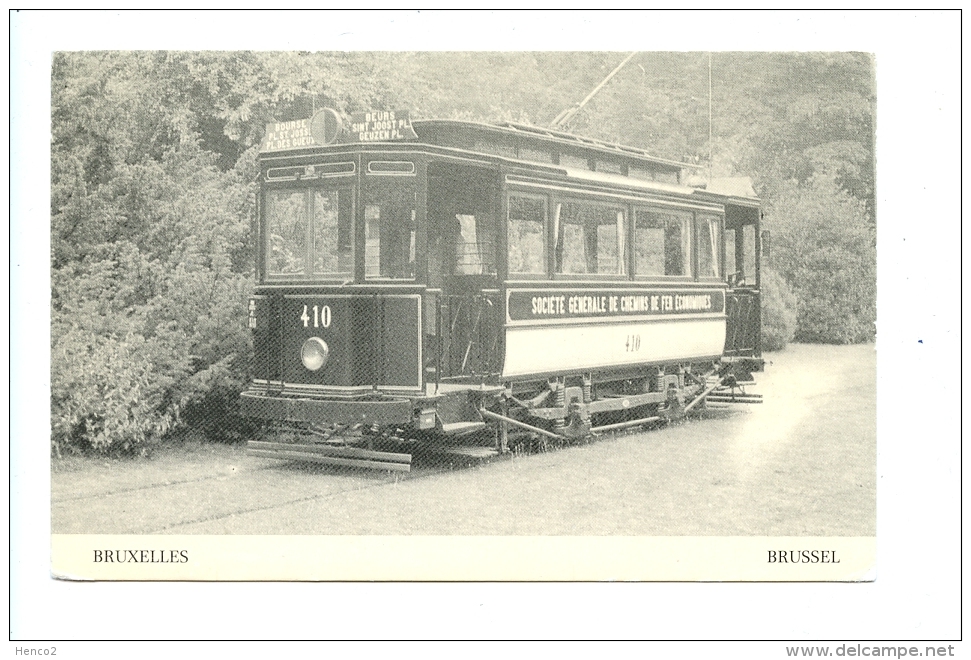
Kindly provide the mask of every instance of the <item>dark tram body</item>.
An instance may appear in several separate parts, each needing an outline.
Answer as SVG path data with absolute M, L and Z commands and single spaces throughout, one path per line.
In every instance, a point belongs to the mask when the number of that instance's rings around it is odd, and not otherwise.
M 564 440 L 682 415 L 710 400 L 745 399 L 738 389 L 761 369 L 759 268 L 761 208 L 750 187 L 737 180 L 703 189 L 681 183 L 687 165 L 650 156 L 642 151 L 522 125 L 488 125 L 455 121 L 410 121 L 401 113 L 375 113 L 343 131 L 333 114 L 271 127 L 260 155 L 258 286 L 248 308 L 255 349 L 254 379 L 242 398 L 244 415 L 303 430 L 299 443 L 252 442 L 251 454 L 407 470 L 415 446 L 465 447 L 490 444 L 502 452 L 515 442 Z

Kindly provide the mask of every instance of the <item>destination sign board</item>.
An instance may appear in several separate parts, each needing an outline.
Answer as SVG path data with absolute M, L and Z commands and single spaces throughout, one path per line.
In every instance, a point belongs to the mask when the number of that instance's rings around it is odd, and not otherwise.
M 411 123 L 409 110 L 398 110 L 396 111 L 373 111 L 353 113 L 351 118 L 350 139 L 360 142 L 390 141 L 412 139 L 418 139 Z
M 335 143 L 342 131 L 342 121 L 340 115 L 334 110 L 327 107 L 317 112 L 310 118 L 281 122 L 275 122 L 267 124 L 260 148 L 260 152 L 288 150 L 318 146 L 325 146 Z
M 336 143 L 371 142 L 417 139 L 408 110 L 356 112 L 351 115 L 350 127 L 344 124 L 339 113 L 332 109 L 326 108 L 319 111 L 311 118 L 267 123 L 260 151 L 269 152 L 331 145 Z
M 508 294 L 508 315 L 510 321 L 530 321 L 555 319 L 608 318 L 652 316 L 664 316 L 709 313 L 722 313 L 725 308 L 725 296 L 722 290 L 627 290 L 544 290 L 511 290 Z
M 317 146 L 311 131 L 311 118 L 297 120 L 267 123 L 264 138 L 260 148 L 261 152 L 301 148 Z

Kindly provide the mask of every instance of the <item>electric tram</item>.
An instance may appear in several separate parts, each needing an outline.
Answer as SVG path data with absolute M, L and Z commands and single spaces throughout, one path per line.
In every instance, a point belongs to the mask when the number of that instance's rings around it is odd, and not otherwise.
M 252 382 L 242 396 L 243 414 L 264 422 L 276 435 L 249 444 L 251 455 L 407 471 L 415 453 L 429 447 L 460 452 L 502 452 L 530 443 L 567 443 L 605 431 L 678 419 L 712 401 L 758 401 L 743 389 L 762 368 L 760 332 L 761 206 L 747 179 L 714 180 L 703 186 L 687 185 L 694 166 L 650 155 L 642 150 L 528 125 L 436 120 L 414 121 L 404 111 L 359 113 L 346 120 L 329 108 L 309 119 L 269 125 L 261 148 L 256 289 L 248 305 L 255 353 Z

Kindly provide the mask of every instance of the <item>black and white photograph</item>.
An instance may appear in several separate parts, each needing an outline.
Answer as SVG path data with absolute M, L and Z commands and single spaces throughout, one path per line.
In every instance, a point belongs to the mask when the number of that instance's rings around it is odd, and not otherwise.
M 865 53 L 356 52 L 56 52 L 52 72 L 52 532 L 56 534 L 272 534 L 276 535 L 873 537 L 875 532 L 875 323 L 876 247 L 873 160 L 874 60 Z M 781 550 L 786 563 L 841 561 L 832 548 L 809 546 Z
M 935 417 L 937 452 L 957 457 L 958 409 L 941 411 L 940 395 L 957 395 L 920 361 L 885 363 L 883 349 L 917 351 L 936 334 L 886 332 L 902 306 L 932 305 L 911 291 L 878 298 L 878 268 L 902 269 L 900 254 L 880 247 L 908 220 L 881 193 L 881 56 L 867 45 L 795 49 L 688 40 L 683 48 L 626 38 L 617 44 L 476 48 L 422 44 L 297 47 L 138 47 L 130 44 L 52 48 L 30 74 L 49 78 L 49 268 L 36 267 L 49 286 L 49 419 L 49 580 L 62 584 L 193 581 L 442 584 L 749 583 L 856 583 L 860 591 L 881 580 L 882 443 L 927 444 L 895 427 L 894 417 Z M 943 221 L 937 245 L 957 250 L 958 219 L 920 219 L 922 232 Z M 649 20 L 652 12 L 593 12 L 590 21 Z M 885 388 L 910 392 L 906 408 L 877 407 Z M 313 11 L 292 19 L 361 18 Z M 941 171 L 942 163 L 913 161 L 911 169 Z M 933 263 L 916 263 L 913 272 L 924 281 Z M 725 12 L 733 21 L 766 14 Z

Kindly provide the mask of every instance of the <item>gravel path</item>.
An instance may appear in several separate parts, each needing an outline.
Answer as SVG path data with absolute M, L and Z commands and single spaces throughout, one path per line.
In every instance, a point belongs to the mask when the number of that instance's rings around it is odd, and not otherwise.
M 241 448 L 198 446 L 163 453 L 151 459 L 128 461 L 61 461 L 52 473 L 52 530 L 56 533 L 292 534 L 441 535 L 810 535 L 867 536 L 875 534 L 876 420 L 874 346 L 795 346 L 770 355 L 766 373 L 756 375 L 765 404 L 709 412 L 686 423 L 650 431 L 608 437 L 594 443 L 549 453 L 496 460 L 463 470 L 420 470 L 404 477 L 375 472 L 296 466 L 246 456 Z

